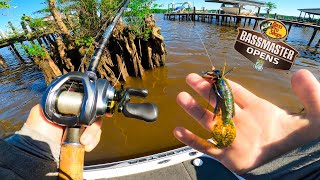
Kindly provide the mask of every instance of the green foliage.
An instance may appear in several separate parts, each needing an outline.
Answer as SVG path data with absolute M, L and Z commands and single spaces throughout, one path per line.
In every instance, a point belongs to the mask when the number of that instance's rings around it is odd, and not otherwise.
M 120 7 L 118 6 L 120 6 L 122 1 L 120 0 L 101 0 L 100 9 L 102 13 L 102 15 L 106 16 L 107 19 L 109 16 L 110 15 L 115 11 L 117 11 Z
M 91 36 L 86 36 L 82 37 L 76 38 L 75 42 L 78 47 L 84 46 L 88 47 L 94 42 L 94 38 Z
M 0 9 L 9 8 L 10 8 L 10 4 L 7 3 L 11 1 L 12 0 L 0 0 Z
M 266 10 L 270 10 L 270 11 L 277 8 L 276 4 L 271 2 L 266 2 L 265 5 L 267 6 L 266 9 Z
M 33 18 L 35 19 L 31 19 L 29 23 L 29 25 L 33 28 L 38 29 L 46 27 L 47 23 L 45 21 L 44 22 L 42 18 Z
M 142 34 L 143 36 L 143 38 L 146 42 L 149 38 L 152 30 L 150 28 L 146 28 L 141 32 L 143 32 Z
M 56 3 L 57 9 L 66 16 L 63 20 L 68 29 L 71 31 L 75 38 L 80 37 L 79 39 L 85 39 L 89 36 L 96 37 L 99 29 L 103 29 L 100 33 L 105 29 L 105 25 L 108 20 L 112 17 L 114 17 L 116 13 L 121 7 L 123 0 L 80 0 L 82 1 L 76 0 L 57 0 L 57 5 Z M 85 41 L 82 40 L 77 41 L 81 44 Z
M 151 11 L 151 13 L 156 13 L 154 14 L 161 13 L 166 13 L 167 11 L 167 9 L 166 9 L 152 8 Z
M 51 24 L 46 21 L 43 20 L 43 18 L 36 18 L 32 19 L 31 17 L 28 22 L 32 30 L 37 32 L 42 33 L 49 30 L 46 30 L 49 28 L 50 30 L 51 25 L 50 27 Z
M 126 12 L 127 22 L 130 29 L 135 35 L 135 36 L 139 38 L 144 38 L 142 39 L 146 40 L 149 38 L 151 30 L 145 26 L 145 18 L 151 14 L 151 10 L 152 0 L 132 0 L 129 5 L 129 7 L 128 5 L 129 11 Z
M 267 12 L 267 16 L 269 16 L 269 14 L 272 10 L 277 8 L 276 4 L 271 2 L 267 2 L 265 3 L 266 7 L 265 9 Z
M 124 1 L 122 0 L 56 0 L 56 7 L 60 13 L 64 15 L 62 19 L 64 23 L 73 36 L 76 46 L 90 46 L 96 38 L 101 36 L 105 29 L 107 24 L 117 13 Z M 145 17 L 151 14 L 151 7 L 161 7 L 158 5 L 152 5 L 152 0 L 131 0 L 129 7 L 130 11 L 127 11 L 128 23 L 131 32 L 137 37 L 147 40 L 152 30 L 145 27 Z M 44 21 L 38 18 L 33 19 L 29 17 L 25 16 L 21 20 L 27 21 L 31 28 L 38 31 L 49 30 L 56 32 L 61 31 L 57 27 L 55 21 Z M 46 15 L 50 11 L 49 6 L 46 8 L 38 11 L 35 13 L 41 13 Z M 48 5 L 49 0 L 46 0 L 46 4 Z
M 45 52 L 39 44 L 34 44 L 30 45 L 22 45 L 23 47 L 27 52 L 30 56 L 35 57 L 44 57 L 46 55 Z
M 154 3 L 152 9 L 158 8 L 160 5 L 155 3 L 155 5 Z
M 23 15 L 21 18 L 22 21 L 28 21 L 28 22 L 32 20 L 32 17 L 28 16 L 24 14 Z
M 33 13 L 34 14 L 49 14 L 50 13 L 50 9 L 49 8 L 46 8 L 39 10 Z

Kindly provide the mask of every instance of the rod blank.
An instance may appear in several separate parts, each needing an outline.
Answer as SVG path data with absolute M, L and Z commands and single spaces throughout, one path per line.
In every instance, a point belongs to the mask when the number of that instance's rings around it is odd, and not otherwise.
M 116 16 L 111 24 L 107 27 L 105 32 L 103 35 L 102 39 L 100 40 L 98 45 L 95 49 L 94 53 L 92 57 L 88 68 L 87 71 L 90 71 L 95 73 L 97 71 L 97 67 L 98 65 L 104 49 L 109 42 L 109 40 L 113 30 L 118 22 L 121 16 L 128 5 L 130 1 L 128 0 L 127 0 L 124 5 L 120 10 Z

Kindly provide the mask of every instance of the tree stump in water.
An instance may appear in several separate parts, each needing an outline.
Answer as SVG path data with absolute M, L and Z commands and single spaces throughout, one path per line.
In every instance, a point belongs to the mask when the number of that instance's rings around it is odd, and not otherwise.
M 42 71 L 45 78 L 46 83 L 48 84 L 57 77 L 63 74 L 61 72 L 60 70 L 53 60 L 51 58 L 49 54 L 45 48 L 43 48 L 44 52 L 45 52 L 45 56 L 43 57 L 36 57 L 35 56 L 34 61 Z
M 155 25 L 155 21 L 153 16 L 151 16 L 145 19 L 146 27 L 150 29 L 150 36 L 147 41 L 142 38 L 136 38 L 134 34 L 130 30 L 121 20 L 119 22 L 113 33 L 112 39 L 110 44 L 108 48 L 112 55 L 114 53 L 118 56 L 116 57 L 121 57 L 123 66 L 127 69 L 121 69 L 124 74 L 128 73 L 129 76 L 138 77 L 143 77 L 145 69 L 154 69 L 157 67 L 163 66 L 165 63 L 165 58 L 166 52 L 164 43 L 164 39 L 161 35 L 160 28 Z M 121 78 L 124 80 L 126 78 Z
M 150 17 L 146 19 L 148 29 L 149 28 L 151 28 L 151 37 L 149 40 L 149 47 L 151 47 L 152 51 L 152 57 L 151 57 L 153 61 L 156 65 L 156 67 L 163 66 L 165 63 L 166 47 L 165 49 L 164 39 L 162 35 L 161 34 L 161 28 L 160 28 L 155 25 L 155 21 L 153 15 L 150 16 Z
M 145 54 L 145 56 L 142 56 L 143 62 L 143 66 L 147 69 L 154 69 L 158 67 L 163 66 L 165 63 L 165 58 L 166 52 L 163 35 L 162 37 L 160 30 L 160 28 L 156 26 L 155 21 L 153 15 L 150 15 L 152 16 L 146 18 L 145 20 L 147 28 L 151 29 L 151 34 L 149 39 L 147 40 L 149 41 L 141 41 L 141 44 L 140 51 L 142 51 L 142 54 Z
M 142 38 L 137 38 L 131 30 L 120 20 L 114 30 L 108 45 L 101 58 L 97 70 L 98 77 L 106 79 L 112 84 L 116 83 L 118 78 L 122 81 L 126 81 L 129 76 L 143 78 L 145 69 L 154 69 L 164 65 L 166 52 L 164 43 L 164 39 L 161 35 L 160 28 L 155 25 L 155 21 L 153 16 L 145 18 L 145 25 L 150 31 L 149 38 L 146 40 Z M 83 73 L 87 68 L 94 50 L 94 48 L 79 47 L 71 49 L 67 48 L 69 46 L 64 44 L 61 37 L 55 37 L 55 42 L 50 41 L 49 39 L 51 51 L 50 55 L 46 50 L 46 56 L 39 58 L 40 57 L 35 58 L 35 62 L 43 72 L 47 83 L 49 83 L 56 77 L 71 71 L 77 71 L 79 68 Z

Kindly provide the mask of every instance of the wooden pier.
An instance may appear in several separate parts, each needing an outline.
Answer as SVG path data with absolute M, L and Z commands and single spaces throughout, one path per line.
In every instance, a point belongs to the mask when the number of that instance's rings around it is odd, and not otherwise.
M 176 20 L 183 21 L 181 20 L 190 21 L 200 21 L 204 22 L 213 23 L 214 18 L 217 25 L 223 25 L 228 26 L 239 27 L 243 26 L 244 27 L 250 27 L 252 21 L 254 23 L 252 27 L 253 30 L 257 29 L 257 27 L 260 21 L 266 20 L 268 18 L 253 16 L 236 15 L 230 14 L 206 13 L 188 12 L 187 12 L 183 12 L 185 13 L 165 13 L 164 15 L 164 19 L 172 20 Z M 290 34 L 290 30 L 293 25 L 297 26 L 313 28 L 314 30 L 309 40 L 308 45 L 309 47 L 312 43 L 317 33 L 320 29 L 320 25 L 308 24 L 297 21 L 291 21 L 279 19 L 280 21 L 289 26 L 288 31 L 288 37 Z M 320 38 L 316 44 L 316 48 L 320 46 Z M 274 17 L 275 20 L 278 17 Z
M 16 47 L 19 44 L 24 46 L 23 42 L 27 41 L 31 44 L 35 44 L 34 40 L 36 40 L 37 41 L 39 45 L 44 47 L 46 45 L 50 47 L 47 43 L 50 42 L 50 45 L 55 40 L 53 36 L 54 32 L 50 30 L 44 30 L 42 31 L 36 30 L 29 26 L 26 22 L 22 21 L 21 24 L 23 31 L 24 32 L 18 32 L 16 28 L 14 27 L 10 21 L 8 23 L 13 32 L 10 36 L 6 35 L 0 30 L 0 49 L 3 48 L 7 47 L 12 53 L 14 55 L 19 59 L 22 64 L 26 64 L 23 58 Z M 2 69 L 7 69 L 6 61 L 2 55 L 0 53 L 0 67 L 2 67 Z M 28 51 L 25 48 L 24 51 Z

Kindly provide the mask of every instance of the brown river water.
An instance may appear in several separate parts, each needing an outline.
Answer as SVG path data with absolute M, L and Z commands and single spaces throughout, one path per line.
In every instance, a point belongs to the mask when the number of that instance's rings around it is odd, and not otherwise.
M 157 121 L 153 123 L 147 123 L 138 120 L 125 118 L 120 114 L 116 114 L 111 118 L 104 118 L 102 138 L 98 146 L 93 152 L 86 154 L 86 164 L 91 164 L 109 162 L 147 155 L 182 146 L 180 142 L 174 138 L 172 131 L 176 126 L 183 126 L 195 132 L 204 138 L 208 138 L 209 134 L 201 128 L 199 124 L 186 114 L 176 103 L 176 97 L 179 92 L 184 91 L 188 92 L 192 95 L 206 108 L 207 104 L 185 82 L 185 77 L 190 73 L 198 73 L 211 69 L 210 61 L 206 53 L 206 48 L 215 68 L 221 68 L 225 61 L 228 67 L 237 67 L 227 77 L 232 80 L 239 83 L 259 96 L 275 104 L 291 113 L 298 113 L 303 108 L 293 94 L 290 84 L 290 76 L 299 69 L 309 69 L 319 80 L 320 76 L 320 54 L 318 49 L 306 46 L 313 30 L 309 28 L 295 27 L 291 29 L 287 43 L 296 48 L 300 53 L 293 67 L 290 71 L 275 70 L 266 68 L 261 72 L 255 70 L 252 63 L 237 52 L 233 48 L 237 32 L 236 28 L 198 22 L 171 21 L 163 19 L 163 15 L 156 15 L 157 26 L 161 26 L 168 54 L 166 66 L 152 71 L 147 71 L 143 81 L 133 78 L 126 82 L 125 87 L 147 88 L 150 94 L 145 100 L 133 99 L 132 102 L 153 102 L 159 106 L 159 116 Z M 10 63 L 11 72 L 2 72 L 0 79 L 0 138 L 19 129 L 24 122 L 32 106 L 38 103 L 46 87 L 42 74 L 32 66 L 19 67 L 18 60 L 4 47 L 0 52 Z M 315 40 L 320 38 L 318 34 Z

